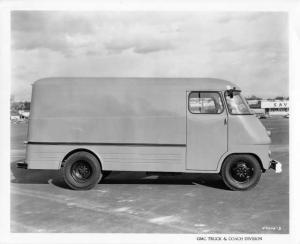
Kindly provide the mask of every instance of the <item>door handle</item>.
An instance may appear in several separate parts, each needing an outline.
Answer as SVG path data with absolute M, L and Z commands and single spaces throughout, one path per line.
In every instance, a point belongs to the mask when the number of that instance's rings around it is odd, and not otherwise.
M 227 122 L 227 116 L 224 120 L 224 125 L 227 125 L 228 120 Z

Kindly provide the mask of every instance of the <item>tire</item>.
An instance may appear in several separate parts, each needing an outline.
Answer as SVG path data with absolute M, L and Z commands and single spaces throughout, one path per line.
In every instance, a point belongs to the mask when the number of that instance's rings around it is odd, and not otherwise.
M 262 170 L 260 165 L 258 161 L 254 156 L 246 154 L 240 154 L 238 155 L 232 155 L 226 158 L 222 166 L 221 173 L 222 178 L 227 187 L 228 187 L 232 190 L 236 190 L 243 191 L 248 190 L 256 186 L 260 179 Z
M 71 189 L 78 190 L 87 190 L 93 188 L 100 181 L 102 177 L 102 173 L 100 163 L 96 157 L 88 152 L 83 151 L 74 153 L 68 157 L 63 168 L 63 173 L 64 179 L 66 183 Z

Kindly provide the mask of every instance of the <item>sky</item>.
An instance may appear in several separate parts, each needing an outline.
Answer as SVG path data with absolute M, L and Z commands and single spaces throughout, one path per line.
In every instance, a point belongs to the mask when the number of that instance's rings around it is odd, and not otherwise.
M 133 12 L 117 12 L 35 11 L 12 11 L 11 18 L 11 56 L 12 78 L 11 91 L 16 101 L 30 100 L 31 92 L 31 85 L 35 80 L 46 77 L 72 76 L 105 77 L 210 77 L 223 79 L 231 81 L 239 85 L 246 96 L 254 95 L 266 98 L 278 96 L 288 96 L 288 59 L 288 15 L 283 12 L 145 12 L 141 11 Z

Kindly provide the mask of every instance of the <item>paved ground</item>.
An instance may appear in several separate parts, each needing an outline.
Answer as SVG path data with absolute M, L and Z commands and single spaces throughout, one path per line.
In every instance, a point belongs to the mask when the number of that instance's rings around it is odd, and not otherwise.
M 218 176 L 212 175 L 187 174 L 176 176 L 147 176 L 143 173 L 123 172 L 114 172 L 95 188 L 89 191 L 74 191 L 67 188 L 58 171 L 24 170 L 16 168 L 16 162 L 24 159 L 25 150 L 22 142 L 26 140 L 27 124 L 11 124 L 12 141 L 11 160 L 11 232 L 91 232 L 154 233 L 270 233 L 277 234 L 289 232 L 289 180 L 288 119 L 278 118 L 261 120 L 272 133 L 272 156 L 283 163 L 283 173 L 278 175 L 273 172 L 263 174 L 260 182 L 252 191 L 240 192 L 229 191 L 224 185 Z

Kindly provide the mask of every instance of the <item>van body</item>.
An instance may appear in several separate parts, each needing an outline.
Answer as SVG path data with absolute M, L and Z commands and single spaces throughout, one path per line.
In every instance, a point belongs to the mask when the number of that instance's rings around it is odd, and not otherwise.
M 33 85 L 27 147 L 25 167 L 29 169 L 60 169 L 65 167 L 65 163 L 75 153 L 88 154 L 99 162 L 99 172 L 118 171 L 175 172 L 194 173 L 222 173 L 222 167 L 228 158 L 239 155 L 255 160 L 262 173 L 271 167 L 280 171 L 280 163 L 270 159 L 269 145 L 271 141 L 265 128 L 257 118 L 252 114 L 237 85 L 224 80 L 208 78 L 47 78 L 36 81 Z M 252 176 L 255 169 L 240 167 L 240 171 L 248 170 Z M 69 173 L 73 170 L 80 174 L 79 170 L 73 165 Z M 238 190 L 251 188 L 255 183 Z M 232 169 L 228 169 L 229 174 L 234 174 Z M 244 158 L 235 160 L 241 161 L 248 161 Z M 88 166 L 89 172 L 94 167 Z M 94 187 L 93 183 L 86 188 Z M 75 190 L 81 188 L 72 186 Z M 226 183 L 231 189 L 230 183 Z

